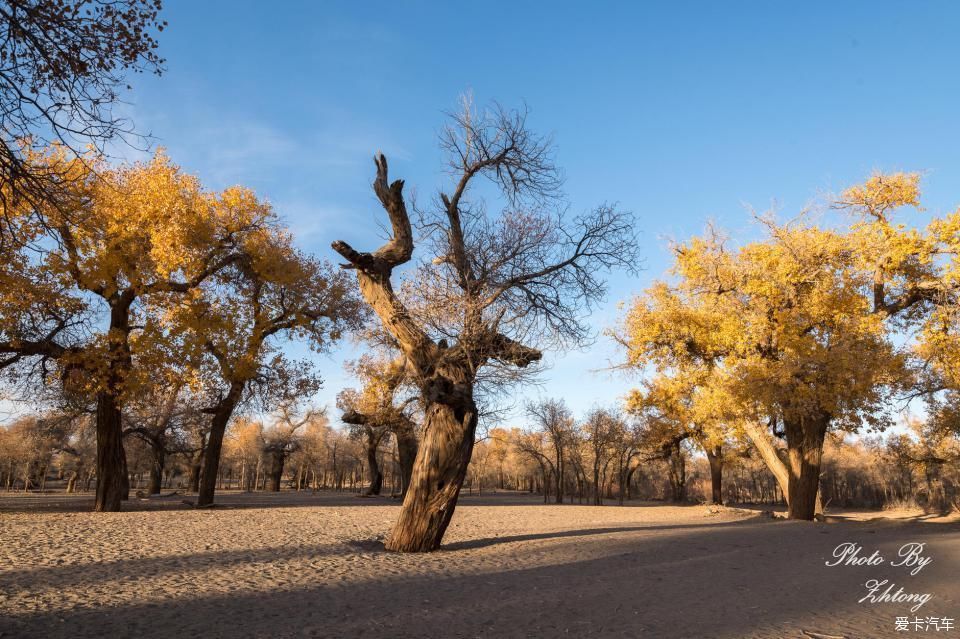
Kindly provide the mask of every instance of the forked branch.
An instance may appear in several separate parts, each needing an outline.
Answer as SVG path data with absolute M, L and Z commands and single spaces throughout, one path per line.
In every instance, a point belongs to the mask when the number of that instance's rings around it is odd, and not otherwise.
M 379 275 L 388 279 L 393 268 L 410 261 L 413 251 L 413 238 L 411 225 L 402 193 L 404 184 L 404 180 L 396 180 L 390 184 L 388 180 L 388 166 L 386 157 L 381 153 L 374 158 L 377 169 L 377 174 L 373 184 L 374 191 L 388 214 L 392 228 L 392 238 L 372 254 L 359 252 L 343 241 L 335 241 L 331 246 L 349 262 L 349 266 L 365 272 L 369 275 Z

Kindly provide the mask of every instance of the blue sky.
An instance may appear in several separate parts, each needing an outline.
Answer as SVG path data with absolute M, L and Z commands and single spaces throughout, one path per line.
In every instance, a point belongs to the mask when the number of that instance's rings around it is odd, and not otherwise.
M 265 2 L 167 0 L 164 12 L 169 25 L 159 40 L 168 71 L 161 77 L 136 77 L 129 110 L 141 130 L 149 131 L 177 162 L 215 188 L 244 183 L 272 202 L 307 250 L 334 260 L 329 242 L 342 238 L 362 249 L 380 245 L 376 222 L 383 216 L 370 189 L 373 152 L 383 150 L 391 161 L 391 172 L 426 197 L 445 180 L 435 134 L 460 94 L 470 90 L 480 105 L 494 98 L 507 106 L 529 104 L 533 129 L 555 135 L 558 161 L 567 175 L 566 190 L 575 211 L 614 201 L 637 214 L 646 269 L 639 277 L 613 276 L 609 300 L 591 319 L 598 332 L 616 321 L 618 302 L 643 289 L 668 267 L 667 238 L 688 238 L 712 218 L 738 239 L 757 235 L 746 206 L 765 209 L 775 203 L 786 215 L 867 176 L 873 170 L 925 170 L 925 204 L 932 215 L 960 204 L 960 143 L 959 4 L 946 2 L 738 3 L 584 3 L 487 2 L 468 4 L 413 2 Z M 612 404 L 636 381 L 596 371 L 618 355 L 603 337 L 589 352 L 550 353 L 543 386 L 528 393 L 563 397 L 580 415 L 594 404 Z M 328 404 L 346 383 L 341 362 L 355 355 L 348 346 L 318 362 L 327 382 L 317 401 Z

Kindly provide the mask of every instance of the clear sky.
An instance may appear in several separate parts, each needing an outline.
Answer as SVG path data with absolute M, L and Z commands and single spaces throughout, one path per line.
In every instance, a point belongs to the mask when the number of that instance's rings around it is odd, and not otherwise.
M 245 183 L 270 200 L 293 228 L 302 247 L 331 260 L 330 241 L 341 238 L 364 250 L 381 243 L 375 223 L 384 216 L 370 189 L 374 151 L 383 150 L 391 161 L 391 174 L 427 196 L 445 179 L 435 133 L 461 93 L 471 91 L 480 105 L 494 98 L 508 106 L 529 104 L 533 129 L 555 135 L 558 159 L 567 176 L 566 189 L 574 211 L 613 201 L 637 214 L 646 262 L 641 277 L 614 276 L 608 301 L 591 319 L 598 332 L 616 321 L 618 302 L 643 289 L 668 266 L 667 239 L 690 237 L 712 218 L 739 239 L 756 235 L 747 207 L 765 209 L 775 203 L 786 215 L 864 178 L 873 170 L 925 170 L 925 204 L 932 215 L 960 204 L 960 72 L 960 4 L 949 2 L 763 2 L 641 3 L 485 2 L 481 3 L 230 1 L 165 0 L 168 27 L 159 40 L 168 71 L 160 78 L 136 77 L 129 109 L 140 129 L 151 132 L 172 158 L 213 188 Z M 542 387 L 527 392 L 562 397 L 580 414 L 595 404 L 613 404 L 635 381 L 600 371 L 617 352 L 602 338 L 589 352 L 550 353 Z M 327 381 L 317 403 L 329 403 L 346 383 L 341 362 L 354 355 L 346 347 L 317 362 Z

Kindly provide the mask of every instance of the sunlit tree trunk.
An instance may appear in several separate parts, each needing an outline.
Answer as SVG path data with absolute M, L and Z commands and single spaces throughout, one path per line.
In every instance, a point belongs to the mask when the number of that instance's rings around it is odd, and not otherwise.
M 75 492 L 79 474 L 78 470 L 74 470 L 70 475 L 67 481 L 66 488 L 65 492 L 69 494 Z
M 386 544 L 387 550 L 419 552 L 436 550 L 440 545 L 444 533 L 451 520 L 472 453 L 478 415 L 472 397 L 462 397 L 456 405 L 434 402 L 427 405 L 425 413 L 424 434 L 414 465 L 412 478 L 397 521 Z
M 217 406 L 212 419 L 204 456 L 204 472 L 199 487 L 197 505 L 202 506 L 208 506 L 213 504 L 223 442 L 225 431 L 234 411 L 242 396 L 246 384 L 241 381 L 234 381 L 231 385 L 227 395 L 221 400 Z

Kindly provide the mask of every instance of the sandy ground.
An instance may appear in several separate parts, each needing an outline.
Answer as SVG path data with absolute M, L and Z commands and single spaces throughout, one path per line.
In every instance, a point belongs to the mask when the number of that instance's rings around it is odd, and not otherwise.
M 175 499 L 132 503 L 133 511 L 110 514 L 85 513 L 91 498 L 0 496 L 0 636 L 7 637 L 594 637 L 758 638 L 958 636 L 960 631 L 896 632 L 895 617 L 960 617 L 960 525 L 956 521 L 922 520 L 901 514 L 895 520 L 882 514 L 846 514 L 833 522 L 809 524 L 774 520 L 746 510 L 658 505 L 606 506 L 545 505 L 523 494 L 462 498 L 441 551 L 423 556 L 386 553 L 381 544 L 398 509 L 390 498 L 362 499 L 352 495 L 283 493 L 220 496 L 221 509 L 193 511 Z M 887 579 L 908 592 L 931 593 L 934 597 L 914 614 L 904 603 L 858 603 L 870 578 Z M 863 557 L 877 549 L 886 561 L 876 566 L 826 567 L 835 547 L 844 541 L 861 544 Z M 919 542 L 933 561 L 913 577 L 904 568 L 891 566 L 902 543 Z

